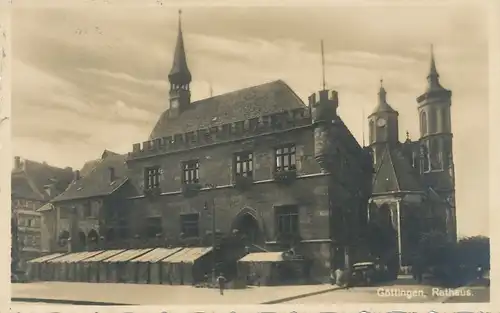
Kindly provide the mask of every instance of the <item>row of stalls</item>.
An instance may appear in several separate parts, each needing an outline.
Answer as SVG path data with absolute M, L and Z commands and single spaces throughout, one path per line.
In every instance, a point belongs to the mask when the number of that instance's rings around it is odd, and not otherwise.
M 138 249 L 107 250 L 79 252 L 63 254 L 57 253 L 44 256 L 28 261 L 28 276 L 30 280 L 53 281 L 88 282 L 129 283 L 172 284 L 193 284 L 203 280 L 206 274 L 210 272 L 211 266 L 211 261 L 208 257 L 212 249 L 208 247 L 192 247 L 188 248 L 160 248 Z

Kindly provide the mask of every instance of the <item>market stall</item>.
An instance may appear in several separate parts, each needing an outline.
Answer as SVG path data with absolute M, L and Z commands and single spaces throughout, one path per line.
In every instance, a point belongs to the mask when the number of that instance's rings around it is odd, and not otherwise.
M 46 265 L 47 261 L 60 257 L 64 255 L 64 253 L 56 253 L 52 254 L 43 256 L 27 261 L 27 276 L 30 281 L 36 281 L 40 280 L 45 281 L 50 279 L 48 275 L 48 269 Z
M 162 264 L 162 284 L 172 284 L 189 285 L 203 280 L 206 273 L 210 272 L 211 264 L 207 257 L 212 250 L 212 247 L 193 247 L 189 248 L 185 248 L 166 258 L 160 261 Z
M 146 284 L 161 284 L 161 265 L 160 261 L 183 249 L 181 248 L 156 248 L 151 251 L 141 256 L 130 261 L 136 267 L 137 279 L 137 283 Z
M 77 252 L 75 253 L 69 253 L 63 256 L 53 259 L 47 261 L 47 263 L 53 266 L 53 274 L 54 272 L 53 279 L 56 281 L 73 281 L 74 277 L 74 272 L 70 271 L 69 263 L 73 258 L 79 259 L 83 252 Z
M 107 278 L 108 282 L 119 283 L 133 283 L 137 281 L 136 277 L 137 273 L 136 263 L 129 261 L 142 255 L 152 250 L 154 250 L 151 248 L 147 249 L 131 249 L 107 259 L 102 262 L 106 264 L 108 274 Z
M 101 252 L 93 256 L 82 261 L 82 263 L 86 264 L 88 268 L 88 282 L 107 282 L 106 264 L 102 261 L 126 251 L 127 250 L 123 249 L 118 250 L 105 250 L 97 251 Z
M 68 280 L 76 282 L 84 282 L 88 281 L 88 268 L 87 264 L 83 262 L 86 259 L 94 256 L 102 252 L 100 251 L 85 251 L 87 252 L 82 252 L 67 261 L 68 265 L 67 264 L 68 270 Z
M 238 275 L 238 280 L 242 281 L 246 284 L 257 285 L 276 285 L 300 281 L 303 277 L 304 270 L 307 265 L 307 261 L 303 259 L 296 259 L 292 257 L 287 257 L 287 252 L 257 252 L 255 253 L 250 253 L 237 261 Z

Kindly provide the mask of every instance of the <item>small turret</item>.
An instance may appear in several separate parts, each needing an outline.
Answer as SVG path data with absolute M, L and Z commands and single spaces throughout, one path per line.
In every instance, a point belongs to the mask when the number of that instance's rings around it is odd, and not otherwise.
M 322 90 L 313 94 L 309 98 L 309 105 L 311 109 L 311 114 L 312 122 L 315 126 L 314 132 L 315 158 L 323 170 L 327 172 L 330 171 L 330 163 L 336 151 L 335 147 L 333 147 L 334 142 L 332 139 L 335 131 L 334 124 L 338 117 L 337 113 L 338 103 L 338 93 L 333 90 Z

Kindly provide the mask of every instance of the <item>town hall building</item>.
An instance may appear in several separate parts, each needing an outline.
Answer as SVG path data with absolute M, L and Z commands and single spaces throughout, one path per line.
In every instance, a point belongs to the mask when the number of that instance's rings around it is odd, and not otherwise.
M 189 69 L 180 18 L 172 68 L 168 76 L 170 84 L 167 104 L 145 142 L 133 144 L 131 151 L 124 155 L 105 150 L 99 159 L 89 161 L 81 171 L 76 171 L 73 181 L 65 191 L 53 199 L 43 210 L 51 232 L 51 251 L 59 253 L 112 250 L 119 254 L 123 250 L 140 249 L 145 256 L 160 247 L 186 249 L 193 247 L 207 247 L 211 256 L 195 271 L 198 278 L 211 271 L 237 272 L 230 265 L 247 254 L 256 255 L 252 262 L 277 262 L 287 260 L 297 264 L 285 270 L 278 266 L 284 277 L 309 277 L 318 282 L 328 278 L 332 269 L 349 267 L 353 262 L 367 260 L 366 229 L 371 220 L 388 220 L 395 233 L 394 255 L 399 255 L 399 266 L 406 264 L 403 256 L 413 242 L 402 229 L 404 225 L 412 223 L 412 216 L 429 211 L 427 217 L 433 218 L 439 215 L 446 203 L 451 205 L 454 192 L 449 114 L 451 93 L 440 86 L 434 64 L 429 77 L 429 90 L 418 99 L 422 128 L 421 138 L 413 143 L 409 138 L 403 144 L 398 141 L 398 113 L 387 103 L 385 90 L 381 86 L 379 103 L 373 114 L 369 116 L 370 142 L 368 147 L 360 146 L 337 112 L 339 104 L 337 91 L 324 89 L 310 95 L 306 105 L 283 80 L 277 80 L 196 101 L 190 100 L 192 75 Z M 448 230 L 454 227 L 454 203 L 448 211 Z M 188 263 L 196 259 L 191 253 L 190 259 L 178 262 Z

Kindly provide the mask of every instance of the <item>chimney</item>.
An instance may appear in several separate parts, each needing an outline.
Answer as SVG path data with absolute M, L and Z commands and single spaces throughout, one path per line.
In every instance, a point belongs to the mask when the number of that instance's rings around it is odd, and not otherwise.
M 78 170 L 77 169 L 74 173 L 74 181 L 78 181 L 80 178 L 80 171 Z
M 116 181 L 115 180 L 116 178 L 115 173 L 115 169 L 113 167 L 109 167 L 109 172 L 110 182 Z
M 19 156 L 15 156 L 14 159 L 14 169 L 18 170 L 21 169 L 21 158 Z

